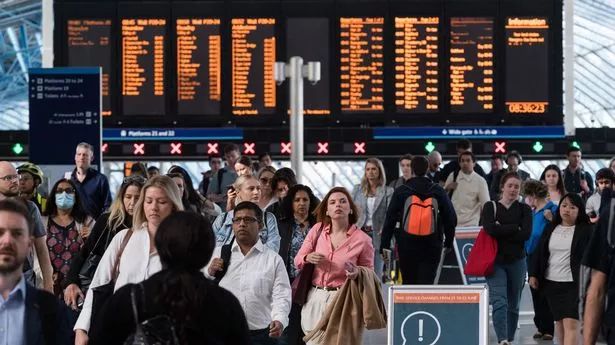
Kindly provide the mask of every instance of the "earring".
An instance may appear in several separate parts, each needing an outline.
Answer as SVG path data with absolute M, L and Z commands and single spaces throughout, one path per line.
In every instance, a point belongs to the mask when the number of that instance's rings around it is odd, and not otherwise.
M 353 214 L 353 211 L 351 209 L 349 214 Z

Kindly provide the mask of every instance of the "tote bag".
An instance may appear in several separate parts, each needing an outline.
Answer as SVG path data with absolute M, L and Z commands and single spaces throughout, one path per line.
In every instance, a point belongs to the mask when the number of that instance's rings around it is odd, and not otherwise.
M 481 277 L 486 277 L 492 274 L 498 249 L 497 241 L 487 233 L 483 227 L 480 231 L 478 236 L 469 254 L 464 271 L 466 275 Z M 492 201 L 494 210 L 494 220 L 496 219 L 497 209 L 497 203 Z

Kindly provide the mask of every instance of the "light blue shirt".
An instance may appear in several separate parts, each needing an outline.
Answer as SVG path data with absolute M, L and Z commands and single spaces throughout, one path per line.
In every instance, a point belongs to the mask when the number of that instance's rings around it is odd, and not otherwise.
M 25 317 L 26 285 L 25 280 L 22 276 L 19 282 L 9 294 L 7 301 L 0 294 L 0 345 L 24 345 L 25 335 Z
M 550 210 L 554 218 L 558 210 L 558 205 L 550 201 L 541 209 L 537 210 L 533 214 L 533 229 L 530 238 L 526 241 L 525 246 L 525 250 L 528 255 L 533 253 L 538 245 L 543 232 L 545 228 L 549 222 L 544 215 L 544 211 Z
M 261 230 L 260 235 L 261 240 L 264 245 L 277 253 L 279 252 L 281 238 L 279 232 L 275 215 L 269 212 L 264 212 L 265 224 L 265 228 Z M 234 212 L 232 210 L 225 213 L 220 214 L 215 220 L 212 226 L 216 237 L 216 246 L 221 246 L 230 242 L 233 236 L 232 221 Z

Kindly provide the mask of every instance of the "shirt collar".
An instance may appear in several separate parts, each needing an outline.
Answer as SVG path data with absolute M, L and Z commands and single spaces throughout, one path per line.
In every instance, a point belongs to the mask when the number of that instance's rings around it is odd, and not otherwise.
M 265 247 L 261 240 L 259 235 L 258 241 L 255 244 L 246 255 L 247 256 L 248 255 L 254 251 L 263 252 L 265 249 Z M 238 240 L 234 240 L 231 249 L 232 251 L 236 251 L 240 252 L 241 250 L 237 241 Z
M 459 178 L 462 179 L 467 180 L 465 181 L 471 182 L 474 176 L 475 172 L 473 170 L 470 174 L 466 174 L 462 171 L 460 171 Z
M 12 299 L 25 300 L 26 292 L 26 283 L 24 278 L 22 274 L 19 281 L 17 284 L 9 294 L 8 298 L 5 302 Z

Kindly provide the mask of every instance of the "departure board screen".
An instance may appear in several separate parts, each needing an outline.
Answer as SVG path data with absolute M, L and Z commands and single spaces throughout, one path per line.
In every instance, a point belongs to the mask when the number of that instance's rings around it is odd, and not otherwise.
M 384 61 L 384 17 L 353 17 L 351 18 L 340 18 L 340 96 L 341 110 L 345 113 L 368 112 L 380 112 L 384 110 L 384 79 L 383 75 Z
M 493 112 L 494 106 L 494 85 L 493 81 L 494 65 L 494 18 L 480 17 L 452 17 L 451 22 L 450 55 L 450 105 L 452 113 L 484 113 Z
M 110 96 L 110 85 L 113 85 L 113 79 L 111 74 L 112 54 L 110 44 L 110 39 L 112 31 L 112 21 L 107 19 L 76 19 L 67 21 L 67 36 L 68 66 L 73 67 L 91 67 L 98 66 L 102 67 L 102 76 L 103 116 L 108 116 L 112 115 Z
M 397 112 L 418 113 L 438 112 L 438 96 L 439 92 L 438 81 L 439 54 L 438 49 L 439 17 L 395 17 L 395 101 Z
M 549 65 L 548 58 L 549 54 L 547 41 L 549 26 L 546 18 L 524 18 L 513 17 L 507 18 L 506 27 L 506 108 L 508 113 L 547 113 L 549 101 L 548 79 L 549 75 L 548 70 Z
M 275 18 L 233 18 L 231 24 L 232 46 L 232 114 L 239 116 L 247 116 L 265 114 L 273 114 L 276 109 L 276 84 L 274 78 L 274 64 L 276 60 Z
M 299 56 L 303 58 L 305 65 L 310 61 L 319 61 L 321 65 L 321 79 L 316 85 L 312 85 L 306 81 L 304 85 L 304 115 L 330 115 L 329 102 L 329 85 L 330 81 L 329 72 L 329 20 L 326 18 L 288 18 L 286 27 L 287 35 L 287 60 L 294 56 Z
M 221 50 L 220 19 L 194 18 L 190 19 L 176 19 L 177 69 L 177 89 L 178 113 L 190 115 L 207 114 L 219 114 L 221 98 Z
M 122 19 L 122 82 L 123 110 L 125 115 L 163 115 L 165 111 L 165 59 L 166 19 L 153 19 Z

